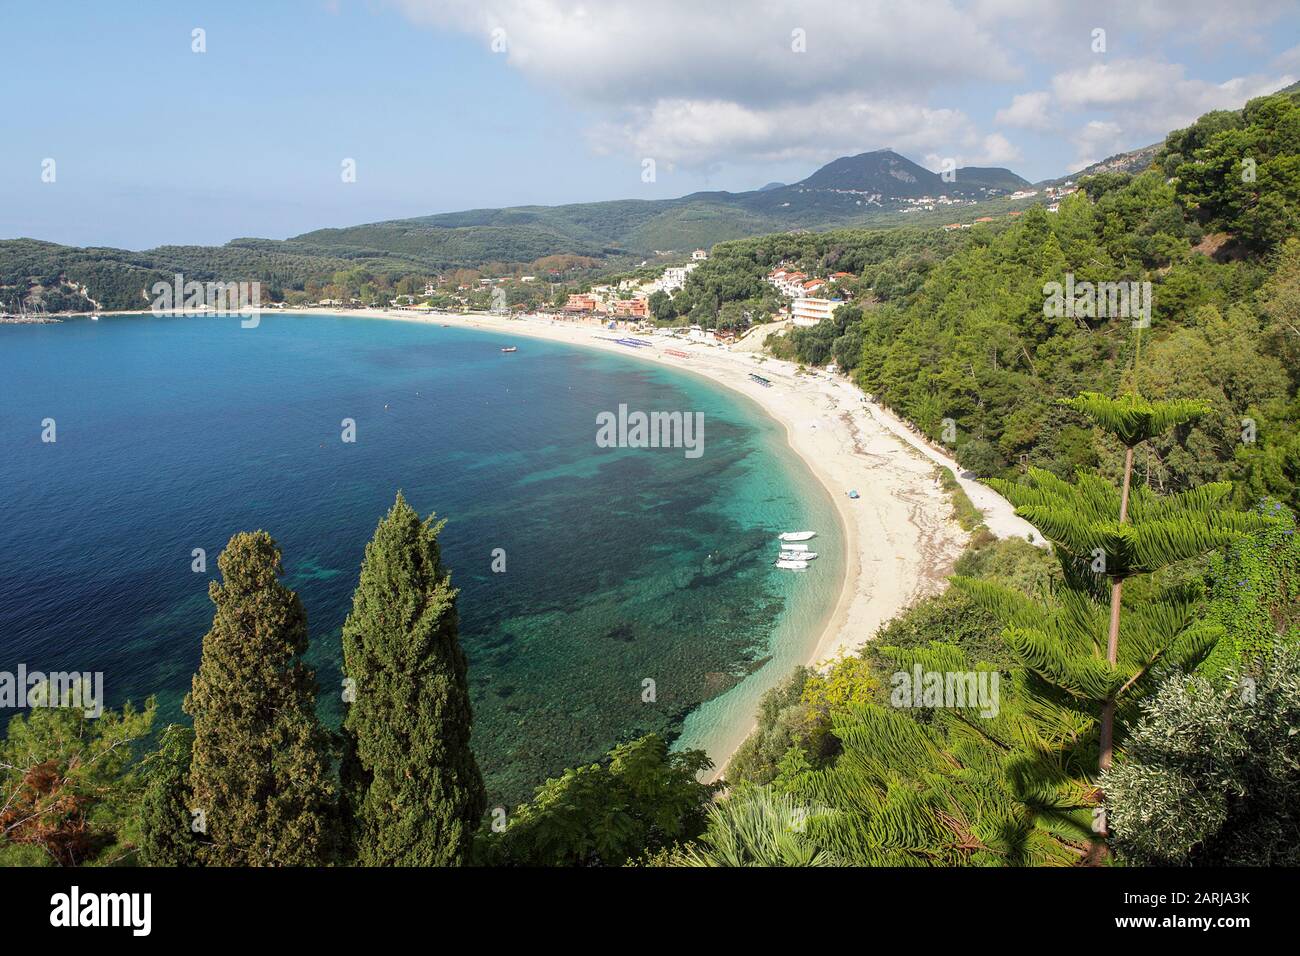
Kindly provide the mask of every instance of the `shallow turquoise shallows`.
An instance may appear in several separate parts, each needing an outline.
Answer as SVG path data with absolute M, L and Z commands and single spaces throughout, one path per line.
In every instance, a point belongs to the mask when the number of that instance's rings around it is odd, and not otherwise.
M 234 318 L 115 317 L 0 329 L 0 669 L 102 671 L 109 704 L 157 693 L 165 720 L 176 720 L 212 616 L 207 590 L 221 548 L 237 530 L 266 529 L 283 549 L 286 579 L 306 605 L 325 718 L 340 720 L 340 636 L 366 543 L 400 487 L 417 510 L 446 517 L 442 552 L 456 583 L 476 721 L 473 742 L 495 801 L 518 801 L 550 773 L 598 757 L 617 742 L 656 730 L 707 748 L 734 721 L 751 721 L 758 694 L 808 655 L 843 579 L 843 548 L 832 500 L 785 443 L 784 431 L 749 401 L 696 377 L 603 352 L 430 324 L 272 314 L 251 330 Z M 628 410 L 703 412 L 704 454 L 692 459 L 682 449 L 598 448 L 597 414 Z M 774 570 L 776 532 L 805 527 L 820 531 L 815 566 L 803 574 Z M 193 572 L 193 551 L 206 550 L 207 572 Z M 55 443 L 42 442 L 45 419 L 54 419 Z M 345 418 L 355 421 L 355 442 L 342 441 Z M 505 573 L 493 572 L 494 550 L 504 551 Z

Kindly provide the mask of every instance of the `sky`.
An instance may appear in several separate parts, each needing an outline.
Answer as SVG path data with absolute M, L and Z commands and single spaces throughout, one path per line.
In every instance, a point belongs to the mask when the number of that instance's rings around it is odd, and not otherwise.
M 1092 0 L 893 0 L 714 0 L 136 0 L 130 3 L 0 0 L 0 237 L 139 249 L 168 244 L 218 244 L 240 237 L 286 238 L 314 229 L 481 207 L 674 197 L 705 189 L 748 190 L 772 181 L 795 182 L 836 157 L 889 147 L 936 171 L 944 164 L 1005 166 L 1032 181 L 1059 176 L 1120 151 L 1149 144 L 1211 109 L 1231 108 L 1300 79 L 1300 5 L 1291 0 Z

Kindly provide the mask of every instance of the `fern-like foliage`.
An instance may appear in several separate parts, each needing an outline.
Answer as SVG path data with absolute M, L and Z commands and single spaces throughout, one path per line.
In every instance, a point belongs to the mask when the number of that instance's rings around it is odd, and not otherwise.
M 839 865 L 834 856 L 818 846 L 806 835 L 809 822 L 836 813 L 819 807 L 811 807 L 791 794 L 775 792 L 765 787 L 750 787 L 709 809 L 707 829 L 698 839 L 673 855 L 668 862 L 673 866 L 692 867 L 819 867 Z
M 1061 404 L 1070 407 L 1086 416 L 1128 448 L 1132 448 L 1177 426 L 1193 422 L 1210 412 L 1208 404 L 1197 400 L 1176 400 L 1151 402 L 1134 393 L 1115 398 L 1092 392 L 1085 392 L 1073 398 L 1060 400 Z
M 1104 702 L 1113 699 L 1121 716 L 1136 716 L 1137 706 L 1159 678 L 1173 670 L 1191 670 L 1205 658 L 1223 632 L 1219 625 L 1198 619 L 1200 592 L 1191 586 L 1170 587 L 1123 607 L 1124 639 L 1119 645 L 1117 662 L 1113 666 L 1106 658 L 1109 607 L 1100 596 L 1081 590 L 1063 590 L 1046 605 L 1032 601 L 1019 592 L 988 581 L 958 577 L 952 583 L 1003 622 L 1005 641 L 1023 670 L 1011 686 L 1018 705 L 1032 718 L 1040 737 L 1059 750 L 1059 760 L 1082 782 L 1094 777 L 1098 724 Z
M 1071 865 L 1083 858 L 1094 838 L 1089 824 L 1095 799 L 1089 788 L 1080 787 L 1061 758 L 1062 749 L 1043 737 L 1037 722 L 1003 694 L 994 715 L 976 705 L 935 709 L 926 721 L 903 709 L 858 703 L 835 715 L 832 728 L 843 749 L 833 766 L 800 774 L 789 783 L 796 795 L 815 805 L 834 807 L 836 812 L 810 818 L 807 836 L 833 857 L 849 865 L 900 866 L 1017 865 Z M 927 672 L 958 673 L 989 668 L 972 666 L 956 647 L 935 644 L 926 649 L 886 649 L 904 674 L 917 664 Z
M 1081 472 L 1072 483 L 1042 469 L 1030 468 L 1024 482 L 990 478 L 987 483 L 1016 506 L 1016 513 L 1038 527 L 1045 537 L 1082 564 L 1096 567 L 1113 581 L 1155 571 L 1233 543 L 1246 534 L 1268 527 L 1272 520 L 1259 513 L 1238 511 L 1230 508 L 1231 483 L 1213 483 L 1174 495 L 1162 496 L 1139 484 L 1131 489 L 1127 521 L 1119 522 L 1120 490 L 1099 476 Z

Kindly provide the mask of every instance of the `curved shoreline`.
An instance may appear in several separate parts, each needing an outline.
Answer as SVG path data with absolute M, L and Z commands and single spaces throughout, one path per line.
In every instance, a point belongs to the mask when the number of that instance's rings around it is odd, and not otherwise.
M 878 628 L 918 599 L 941 590 L 968 538 L 953 518 L 951 501 L 934 476 L 936 459 L 881 422 L 861 391 L 846 381 L 821 373 L 806 376 L 791 363 L 722 346 L 674 339 L 654 343 L 661 348 L 629 348 L 600 335 L 612 335 L 603 323 L 537 318 L 510 319 L 481 314 L 426 314 L 373 310 L 294 310 L 272 314 L 384 319 L 468 328 L 509 336 L 530 337 L 617 354 L 695 374 L 748 399 L 785 429 L 787 444 L 832 499 L 844 536 L 845 564 L 839 594 L 805 660 L 807 666 L 823 667 L 838 656 L 854 652 L 874 636 Z M 710 732 L 707 749 L 715 764 L 709 779 L 721 776 L 733 754 L 757 726 L 757 712 L 750 712 L 745 721 Z M 773 382 L 772 388 L 761 387 L 747 377 L 756 371 Z M 689 356 L 682 358 L 659 351 L 668 346 Z M 861 491 L 859 500 L 846 497 L 850 487 Z
M 874 636 L 878 628 L 921 597 L 941 591 L 968 537 L 952 517 L 952 502 L 935 477 L 935 465 L 956 466 L 946 455 L 909 431 L 907 425 L 867 399 L 855 385 L 823 372 L 801 374 L 796 365 L 756 353 L 752 342 L 735 347 L 654 335 L 654 347 L 632 348 L 616 343 L 605 323 L 538 316 L 512 319 L 483 314 L 416 313 L 392 310 L 268 309 L 263 314 L 308 317 L 373 318 L 475 329 L 500 335 L 536 338 L 630 357 L 694 374 L 752 401 L 764 414 L 784 426 L 788 446 L 831 497 L 844 535 L 845 565 L 838 596 L 814 641 L 801 642 L 808 666 L 824 666 L 838 656 L 855 651 Z M 704 745 L 715 763 L 711 778 L 720 777 L 736 750 L 758 725 L 755 708 L 745 716 L 711 726 Z M 999 537 L 1022 533 L 1008 503 L 985 487 L 958 477 L 979 508 L 985 509 L 990 529 Z M 773 382 L 764 389 L 748 377 L 754 371 Z M 849 488 L 860 490 L 859 499 L 847 498 Z M 668 346 L 683 354 L 674 356 L 660 350 Z

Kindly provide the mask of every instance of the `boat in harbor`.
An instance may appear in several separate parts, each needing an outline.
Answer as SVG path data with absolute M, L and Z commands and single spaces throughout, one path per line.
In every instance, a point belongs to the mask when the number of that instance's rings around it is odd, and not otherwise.
M 808 562 L 804 561 L 786 560 L 779 560 L 775 562 L 775 567 L 785 570 L 796 571 L 806 571 L 808 567 Z
M 779 535 L 780 541 L 795 542 L 806 541 L 816 536 L 816 532 L 812 531 L 798 531 L 796 532 L 784 532 Z
M 781 546 L 781 550 L 786 552 L 797 551 L 803 552 L 808 550 L 809 545 L 801 543 L 783 543 Z
M 779 560 L 796 561 L 807 561 L 816 559 L 819 553 L 807 551 L 783 551 L 779 555 Z

